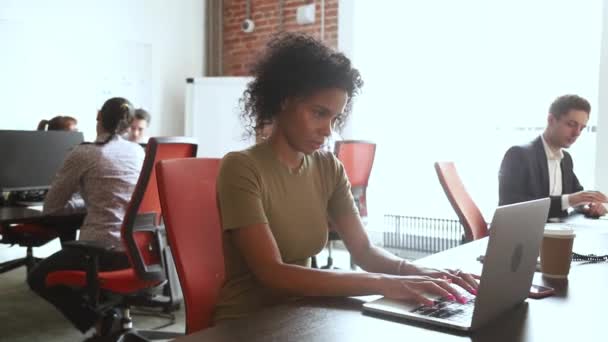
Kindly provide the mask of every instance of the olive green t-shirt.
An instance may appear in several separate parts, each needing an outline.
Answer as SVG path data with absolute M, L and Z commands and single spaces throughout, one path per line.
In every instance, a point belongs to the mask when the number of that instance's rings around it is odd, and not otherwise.
M 283 262 L 309 267 L 311 257 L 320 252 L 326 243 L 328 231 L 328 218 L 357 212 L 348 181 L 341 163 L 332 153 L 319 151 L 305 156 L 300 168 L 294 172 L 280 162 L 269 143 L 263 142 L 244 151 L 228 153 L 222 162 L 218 179 L 218 196 L 221 213 L 226 274 L 226 281 L 220 293 L 220 298 L 214 314 L 214 321 L 242 317 L 257 311 L 265 307 L 277 304 L 289 299 L 285 296 L 261 285 L 255 277 L 230 237 L 230 231 L 255 224 L 268 224 L 279 249 Z

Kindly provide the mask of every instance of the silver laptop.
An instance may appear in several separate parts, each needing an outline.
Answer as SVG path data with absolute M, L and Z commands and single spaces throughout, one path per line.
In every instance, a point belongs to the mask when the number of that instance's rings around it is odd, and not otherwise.
M 398 300 L 383 298 L 363 304 L 364 311 L 389 315 L 465 331 L 474 330 L 506 311 L 521 303 L 527 298 L 532 281 L 550 205 L 550 198 L 536 200 L 498 207 L 495 212 L 491 225 L 490 234 L 484 261 L 477 298 L 461 290 L 468 302 L 464 304 L 437 298 L 435 306 L 429 307 Z M 459 265 L 444 265 L 454 267 Z

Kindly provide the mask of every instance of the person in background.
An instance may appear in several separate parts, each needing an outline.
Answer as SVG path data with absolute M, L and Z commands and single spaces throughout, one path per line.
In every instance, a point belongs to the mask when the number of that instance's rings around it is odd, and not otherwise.
M 589 102 L 585 99 L 576 95 L 563 95 L 554 100 L 549 109 L 547 120 L 547 125 L 543 133 L 531 142 L 525 145 L 511 147 L 506 153 L 501 164 L 499 174 L 499 205 L 503 205 L 543 198 L 551 197 L 551 204 L 549 214 L 549 219 L 562 218 L 568 215 L 568 208 L 574 207 L 589 216 L 598 217 L 606 214 L 606 209 L 603 204 L 608 201 L 607 197 L 599 191 L 584 191 L 574 172 L 572 156 L 564 149 L 569 148 L 578 138 L 587 124 L 591 109 Z
M 49 120 L 41 120 L 38 125 L 37 130 L 42 131 L 49 130 L 58 130 L 73 131 L 77 131 L 77 123 L 78 123 L 76 119 L 70 116 L 56 116 Z
M 97 115 L 97 138 L 95 142 L 78 145 L 68 156 L 52 182 L 51 187 L 44 201 L 43 212 L 48 215 L 69 213 L 80 209 L 80 205 L 72 200 L 74 194 L 81 193 L 87 213 L 80 231 L 79 240 L 100 242 L 108 246 L 114 246 L 117 252 L 110 255 L 102 254 L 99 260 L 100 271 L 108 271 L 129 267 L 129 261 L 121 243 L 120 230 L 127 206 L 131 198 L 143 164 L 144 152 L 141 146 L 121 138 L 128 128 L 133 115 L 133 108 L 130 102 L 124 98 L 116 97 L 106 101 Z M 102 318 L 94 311 L 85 305 L 82 291 L 74 290 L 65 286 L 46 287 L 45 280 L 49 273 L 58 270 L 86 270 L 86 260 L 81 251 L 76 249 L 64 249 L 37 263 L 28 276 L 28 283 L 31 289 L 59 309 L 83 334 L 97 322 L 98 333 L 103 328 L 101 324 Z
M 134 117 L 130 124 L 128 132 L 128 140 L 138 143 L 147 143 L 148 139 L 145 132 L 149 126 L 151 120 L 151 116 L 145 109 L 140 108 L 135 110 Z
M 251 135 L 260 132 L 269 122 L 274 125 L 269 137 L 246 150 L 227 154 L 222 161 L 217 182 L 219 204 L 222 222 L 226 277 L 213 318 L 215 322 L 251 315 L 265 308 L 301 296 L 349 296 L 378 294 L 432 305 L 433 301 L 423 294 L 428 293 L 463 302 L 462 294 L 453 284 L 475 294 L 478 284 L 475 276 L 458 270 L 433 269 L 414 265 L 372 244 L 365 231 L 350 190 L 350 185 L 342 165 L 333 154 L 321 149 L 334 128 L 341 128 L 350 112 L 353 100 L 363 83 L 358 71 L 352 67 L 348 58 L 307 35 L 284 33 L 273 38 L 268 44 L 266 52 L 252 69 L 254 79 L 249 83 L 240 101 L 244 122 L 251 123 L 246 128 Z M 331 220 L 357 264 L 367 273 L 314 269 L 310 267 L 310 259 L 324 248 L 328 234 L 328 218 Z

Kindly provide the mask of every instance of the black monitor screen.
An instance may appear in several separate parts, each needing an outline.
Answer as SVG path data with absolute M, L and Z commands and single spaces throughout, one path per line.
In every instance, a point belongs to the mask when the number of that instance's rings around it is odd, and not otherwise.
M 58 131 L 22 131 L 0 130 L 0 191 L 42 189 L 48 189 L 54 176 L 63 163 L 66 156 L 73 147 L 83 142 L 83 136 L 81 132 Z

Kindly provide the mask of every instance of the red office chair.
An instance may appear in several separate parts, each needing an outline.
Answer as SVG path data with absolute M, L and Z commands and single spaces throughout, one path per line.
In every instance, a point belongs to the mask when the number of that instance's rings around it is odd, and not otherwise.
M 142 334 L 151 339 L 163 339 L 174 338 L 180 334 L 155 331 L 137 332 L 132 329 L 132 323 L 129 310 L 130 306 L 150 306 L 155 304 L 150 302 L 151 294 L 161 291 L 167 280 L 164 257 L 163 228 L 160 224 L 161 212 L 154 165 L 160 160 L 176 158 L 191 157 L 196 155 L 197 145 L 191 138 L 152 138 L 148 141 L 144 164 L 123 221 L 121 236 L 132 267 L 118 271 L 98 272 L 98 257 L 103 253 L 112 253 L 112 250 L 98 243 L 89 241 L 78 241 L 66 244 L 66 248 L 79 248 L 88 253 L 90 262 L 87 272 L 68 270 L 52 272 L 47 276 L 46 285 L 50 287 L 61 285 L 85 289 L 89 294 L 90 301 L 88 304 L 104 316 L 114 308 L 122 309 L 123 314 L 121 331 L 112 334 L 107 339 L 121 341 L 146 341 Z M 107 300 L 100 302 L 100 297 Z
M 211 326 L 212 313 L 218 299 L 225 277 L 220 218 L 216 198 L 216 179 L 219 172 L 220 159 L 189 158 L 163 161 L 157 165 L 159 191 L 169 243 L 173 248 L 176 266 L 183 291 L 186 311 L 186 335 Z
M 367 212 L 366 191 L 374 160 L 376 148 L 376 144 L 371 142 L 351 140 L 345 140 L 343 141 L 337 141 L 335 147 L 335 153 L 337 157 L 343 164 L 348 178 L 351 184 L 351 190 L 359 211 L 361 217 L 366 218 Z
M 33 254 L 33 248 L 41 246 L 58 237 L 57 231 L 37 224 L 15 224 L 13 225 L 0 226 L 0 234 L 1 236 L 0 243 L 12 245 L 17 245 L 26 248 L 26 256 L 22 258 L 14 259 L 0 264 L 0 273 L 4 273 L 25 265 L 28 273 L 38 260 Z
M 376 144 L 372 142 L 353 140 L 336 141 L 334 153 L 344 166 L 345 172 L 351 184 L 351 191 L 362 219 L 367 219 L 367 209 L 366 192 L 375 156 Z M 327 265 L 322 268 L 331 268 L 333 264 L 332 251 L 332 245 L 333 241 L 340 240 L 339 234 L 333 230 L 330 225 L 330 230 L 328 236 L 328 258 Z M 351 269 L 355 265 L 351 257 Z
M 85 214 L 78 214 L 67 216 L 58 216 L 47 219 L 48 224 L 42 223 L 33 223 L 7 224 L 0 225 L 0 243 L 4 244 L 15 245 L 26 248 L 26 256 L 0 263 L 0 273 L 4 273 L 25 265 L 27 272 L 39 261 L 39 258 L 34 257 L 33 248 L 42 246 L 51 241 L 61 236 L 60 232 L 69 235 L 75 235 L 75 231 L 82 223 Z M 32 210 L 27 208 L 22 208 L 22 210 Z M 62 236 L 62 243 L 64 242 Z
M 488 235 L 488 226 L 481 213 L 466 190 L 457 172 L 453 162 L 436 162 L 434 165 L 438 178 L 449 201 L 464 228 L 465 238 L 466 242 L 482 238 Z

